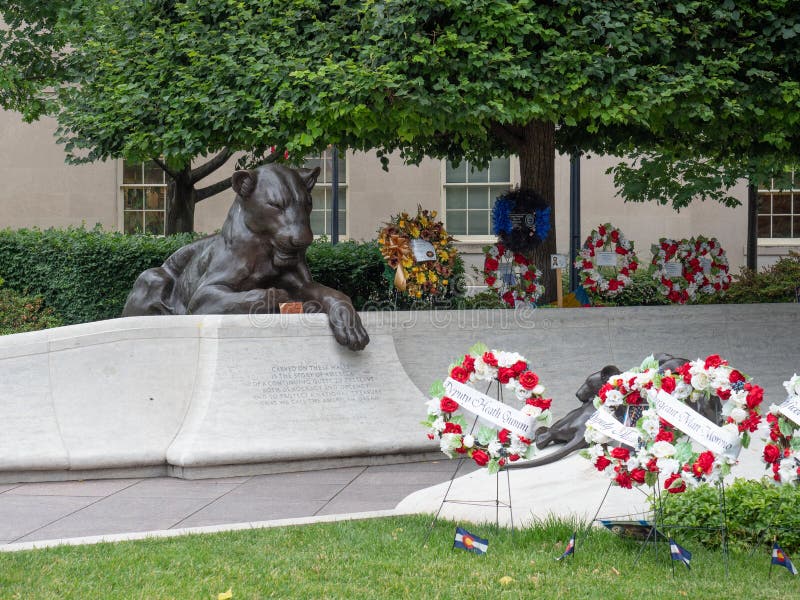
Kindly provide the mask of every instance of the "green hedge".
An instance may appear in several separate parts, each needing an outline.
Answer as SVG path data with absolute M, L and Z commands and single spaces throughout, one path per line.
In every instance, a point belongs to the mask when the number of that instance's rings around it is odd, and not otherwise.
M 800 253 L 791 251 L 788 256 L 782 257 L 774 264 L 758 272 L 743 268 L 739 274 L 734 276 L 734 280 L 726 294 L 719 300 L 728 303 L 795 302 L 795 288 L 800 285 Z
M 10 289 L 0 289 L 0 335 L 4 335 L 39 330 L 59 326 L 63 323 L 54 313 L 52 309 L 44 306 L 44 299 L 39 296 L 27 296 Z M 0 277 L 0 286 L 3 281 Z
M 729 543 L 735 547 L 749 549 L 755 544 L 771 545 L 773 536 L 777 536 L 780 544 L 787 552 L 796 554 L 800 548 L 800 493 L 794 485 L 778 486 L 766 479 L 759 481 L 738 479 L 724 489 Z M 719 531 L 700 529 L 709 526 L 719 526 L 722 522 L 720 506 L 722 498 L 717 487 L 705 484 L 678 494 L 663 494 L 665 523 L 698 528 L 681 530 L 681 538 L 693 539 L 709 547 L 719 547 L 721 538 Z M 673 530 L 676 537 L 678 530 Z
M 99 229 L 70 228 L 66 229 L 0 231 L 0 271 L 8 287 L 18 291 L 42 296 L 46 305 L 53 308 L 66 325 L 118 317 L 136 277 L 144 270 L 161 265 L 168 256 L 182 246 L 199 237 L 195 234 L 182 234 L 168 237 L 134 236 L 105 232 Z M 391 295 L 390 285 L 384 278 L 385 265 L 376 242 L 345 242 L 332 246 L 324 239 L 313 242 L 307 253 L 309 267 L 315 280 L 349 294 L 358 310 L 370 305 L 383 305 Z

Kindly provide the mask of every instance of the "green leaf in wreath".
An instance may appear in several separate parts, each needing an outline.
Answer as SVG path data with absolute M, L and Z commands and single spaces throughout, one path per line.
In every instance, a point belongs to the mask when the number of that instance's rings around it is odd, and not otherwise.
M 437 380 L 430 386 L 429 393 L 432 398 L 442 398 L 445 394 L 445 389 L 441 380 Z
M 693 462 L 694 457 L 694 453 L 691 442 L 687 441 L 683 441 L 675 445 L 676 450 L 674 458 L 681 463 L 686 463 Z
M 489 351 L 489 347 L 479 341 L 471 347 L 468 352 L 472 355 L 477 356 L 482 356 L 484 353 Z
M 497 459 L 493 458 L 494 459 L 491 459 L 487 465 L 487 470 L 488 474 L 495 474 L 499 472 L 500 468 Z
M 452 422 L 459 425 L 464 429 L 465 429 L 467 425 L 465 417 L 461 414 L 453 414 L 452 416 L 451 414 L 450 422 Z
M 741 440 L 741 444 L 743 448 L 748 448 L 750 444 L 751 438 L 750 433 L 746 431 L 742 433 Z
M 685 484 L 681 477 L 679 477 L 674 480 L 673 481 L 667 489 L 669 490 L 678 488 Z
M 591 455 L 587 449 L 584 449 L 578 452 L 579 456 L 583 457 L 584 459 L 591 460 Z
M 780 431 L 784 436 L 789 437 L 793 435 L 794 431 L 794 425 L 783 417 L 779 417 L 778 422 Z
M 652 354 L 645 358 L 640 367 L 641 371 L 645 371 L 652 368 L 657 370 L 659 367 L 658 362 Z
M 720 471 L 721 477 L 725 477 L 730 474 L 731 470 L 731 465 L 726 462 L 722 462 L 719 469 Z
M 655 487 L 658 478 L 656 473 L 651 471 L 647 471 L 645 475 L 645 484 L 650 487 Z
M 493 428 L 485 426 L 481 426 L 478 431 L 476 438 L 479 444 L 486 446 L 491 442 L 495 440 L 497 435 L 497 431 Z
M 790 446 L 793 451 L 795 451 L 800 450 L 800 436 L 796 436 L 798 437 L 793 437 L 790 441 Z

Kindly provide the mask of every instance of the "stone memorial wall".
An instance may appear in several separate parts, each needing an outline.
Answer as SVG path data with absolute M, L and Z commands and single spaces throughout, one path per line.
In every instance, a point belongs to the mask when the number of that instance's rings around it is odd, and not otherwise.
M 0 482 L 172 474 L 184 478 L 300 470 L 442 456 L 421 427 L 430 383 L 446 378 L 449 365 L 477 342 L 526 355 L 553 399 L 553 417 L 558 418 L 579 404 L 573 395 L 589 374 L 610 363 L 628 369 L 653 352 L 666 352 L 691 359 L 717 352 L 756 379 L 766 390 L 767 402 L 781 403 L 786 397 L 781 382 L 800 370 L 796 345 L 800 329 L 800 304 L 666 307 L 361 313 L 372 341 L 364 351 L 353 352 L 335 343 L 325 315 L 133 317 L 0 337 Z

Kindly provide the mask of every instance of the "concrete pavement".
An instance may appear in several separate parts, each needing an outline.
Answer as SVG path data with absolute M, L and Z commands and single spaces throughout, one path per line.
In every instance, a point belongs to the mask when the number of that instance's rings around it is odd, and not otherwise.
M 267 475 L 196 480 L 166 478 L 116 479 L 38 483 L 0 484 L 0 543 L 7 549 L 27 546 L 30 542 L 145 532 L 180 530 L 189 528 L 230 525 L 296 518 L 368 512 L 392 509 L 406 496 L 416 491 L 450 479 L 459 461 L 442 460 L 364 467 L 356 467 Z M 466 465 L 458 472 L 460 476 L 475 469 Z

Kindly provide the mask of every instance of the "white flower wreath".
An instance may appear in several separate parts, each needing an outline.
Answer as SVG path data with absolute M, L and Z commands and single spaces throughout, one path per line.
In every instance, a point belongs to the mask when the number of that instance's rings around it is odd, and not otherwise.
M 611 298 L 622 292 L 631 282 L 631 277 L 638 267 L 638 260 L 634 252 L 633 243 L 626 238 L 619 229 L 615 228 L 608 222 L 591 231 L 575 261 L 575 267 L 579 269 L 581 284 L 586 291 L 597 295 Z M 606 253 L 603 259 L 612 259 L 613 264 L 597 264 L 603 262 L 597 254 L 601 252 Z

